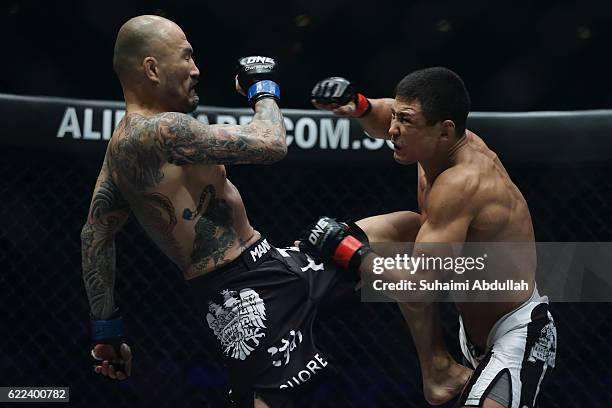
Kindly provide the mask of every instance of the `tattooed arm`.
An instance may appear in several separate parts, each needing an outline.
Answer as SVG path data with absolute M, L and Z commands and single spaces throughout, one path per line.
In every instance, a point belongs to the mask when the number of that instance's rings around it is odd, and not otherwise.
M 117 231 L 123 226 L 129 215 L 129 205 L 123 198 L 109 174 L 107 160 L 105 159 L 94 190 L 87 220 L 81 232 L 82 270 L 84 283 L 89 301 L 92 318 L 96 320 L 108 319 L 117 309 L 114 300 L 115 263 L 115 248 L 114 237 Z
M 265 98 L 257 102 L 255 106 L 255 114 L 251 123 L 242 126 L 236 125 L 206 125 L 187 115 L 174 112 L 170 112 L 157 115 L 150 119 L 154 122 L 156 143 L 165 155 L 169 162 L 179 165 L 198 163 L 211 164 L 269 164 L 279 161 L 286 155 L 287 149 L 285 138 L 285 132 L 284 119 L 278 106 L 273 99 Z

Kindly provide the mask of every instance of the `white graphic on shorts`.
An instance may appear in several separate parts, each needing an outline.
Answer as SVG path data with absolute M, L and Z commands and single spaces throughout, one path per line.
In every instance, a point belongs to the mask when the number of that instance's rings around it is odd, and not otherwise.
M 306 267 L 301 267 L 302 272 L 304 272 L 310 269 L 314 271 L 324 270 L 324 266 L 323 263 L 318 263 L 313 260 L 309 255 L 307 255 L 308 265 L 304 266 Z
M 259 338 L 266 337 L 263 329 L 267 328 L 264 323 L 266 317 L 265 304 L 258 294 L 252 288 L 240 289 L 240 292 L 225 290 L 221 293 L 223 297 L 223 304 L 219 305 L 211 301 L 209 305 L 209 312 L 206 317 L 209 326 L 217 337 L 223 349 L 224 354 L 235 359 L 245 360 L 260 343 Z
M 284 248 L 276 248 L 277 251 L 285 258 L 290 258 L 290 255 L 288 254 L 289 250 L 291 252 L 300 252 L 299 248 L 297 247 L 288 247 Z
M 290 360 L 290 352 L 294 350 L 302 341 L 302 335 L 301 331 L 297 331 L 291 330 L 289 333 L 288 339 L 281 338 L 282 344 L 279 348 L 274 346 L 267 349 L 273 359 L 273 366 L 277 367 L 283 365 L 281 364 L 287 365 Z M 284 364 L 282 360 L 284 356 Z
M 550 367 L 554 367 L 555 363 L 556 349 L 556 329 L 550 313 L 548 315 L 550 322 L 543 327 L 541 331 L 540 336 L 536 342 L 532 347 L 527 361 L 534 363 L 538 360 L 546 363 Z

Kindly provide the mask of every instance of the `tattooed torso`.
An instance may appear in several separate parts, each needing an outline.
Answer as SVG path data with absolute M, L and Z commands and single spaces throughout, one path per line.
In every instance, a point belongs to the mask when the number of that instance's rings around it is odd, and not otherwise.
M 215 164 L 205 164 L 189 155 L 189 141 L 180 140 L 176 142 L 160 137 L 160 122 L 137 114 L 130 114 L 125 117 L 115 131 L 109 145 L 107 156 L 111 177 L 128 202 L 134 214 L 149 236 L 170 259 L 180 267 L 187 279 L 207 273 L 234 259 L 249 245 L 258 239 L 259 235 L 249 223 L 241 197 L 235 186 L 227 179 L 225 166 Z M 177 129 L 170 128 L 170 132 L 181 132 L 180 127 L 190 125 L 172 122 Z
M 264 98 L 255 103 L 253 120 L 247 125 L 206 125 L 180 112 L 156 112 L 134 104 L 113 133 L 93 193 L 86 221 L 81 231 L 82 272 L 92 318 L 105 320 L 114 317 L 118 310 L 114 300 L 114 287 L 116 267 L 115 236 L 132 212 L 152 239 L 171 260 L 181 268 L 187 280 L 214 270 L 238 257 L 244 249 L 255 242 L 260 236 L 249 223 L 241 197 L 237 190 L 227 179 L 224 165 L 245 163 L 268 164 L 282 159 L 287 151 L 283 118 L 277 103 L 269 98 Z

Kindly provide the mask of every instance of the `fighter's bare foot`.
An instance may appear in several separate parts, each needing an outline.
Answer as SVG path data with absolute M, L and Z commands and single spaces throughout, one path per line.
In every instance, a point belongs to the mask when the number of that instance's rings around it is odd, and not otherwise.
M 430 405 L 440 405 L 452 399 L 460 393 L 471 375 L 473 370 L 459 364 L 448 355 L 447 357 L 436 357 L 428 369 L 423 371 L 423 390 L 425 398 Z

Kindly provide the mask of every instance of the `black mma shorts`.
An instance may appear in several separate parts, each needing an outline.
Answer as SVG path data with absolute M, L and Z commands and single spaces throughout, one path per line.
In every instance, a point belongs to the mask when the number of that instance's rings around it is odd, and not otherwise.
M 315 345 L 313 326 L 318 309 L 337 299 L 352 296 L 358 301 L 354 288 L 358 279 L 346 271 L 318 263 L 296 248 L 273 248 L 265 238 L 261 238 L 234 261 L 205 275 L 188 281 L 193 295 L 207 324 L 217 338 L 228 371 L 231 389 L 231 399 L 236 407 L 253 407 L 253 395 L 258 394 L 271 408 L 299 406 L 295 403 L 304 399 L 304 393 L 316 386 L 332 370 L 327 356 Z

